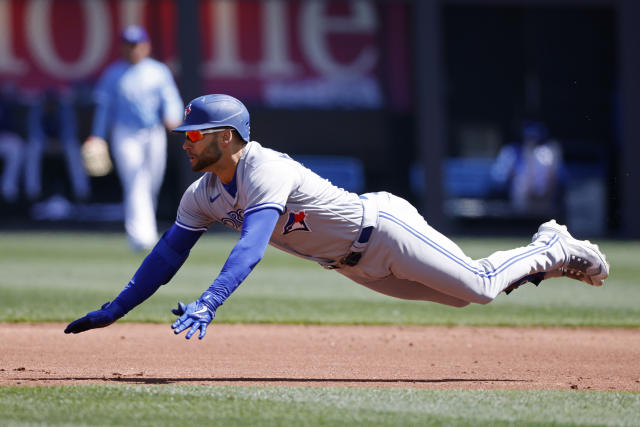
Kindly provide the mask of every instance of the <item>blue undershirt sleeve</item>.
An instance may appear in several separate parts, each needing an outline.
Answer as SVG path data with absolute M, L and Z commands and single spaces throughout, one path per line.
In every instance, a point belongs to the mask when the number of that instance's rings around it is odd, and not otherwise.
M 187 258 L 191 249 L 203 232 L 187 230 L 174 223 L 163 235 L 153 249 L 144 260 L 130 281 L 111 304 L 117 304 L 123 311 L 120 317 L 151 296 L 160 286 L 169 282 Z
M 281 212 L 274 208 L 266 208 L 247 214 L 244 218 L 240 239 L 231 252 L 220 273 L 213 283 L 203 295 L 207 294 L 203 301 L 214 312 L 231 294 L 243 281 L 262 258 Z
M 107 130 L 109 119 L 108 115 L 109 113 L 109 105 L 104 103 L 99 103 L 101 104 L 96 104 L 92 128 L 91 135 L 106 139 Z
M 108 77 L 103 75 L 98 82 L 97 87 L 94 93 L 94 99 L 95 107 L 91 135 L 105 139 L 107 136 L 108 127 L 111 121 L 111 111 L 114 95 L 111 94 L 116 91 L 112 86 L 111 81 Z

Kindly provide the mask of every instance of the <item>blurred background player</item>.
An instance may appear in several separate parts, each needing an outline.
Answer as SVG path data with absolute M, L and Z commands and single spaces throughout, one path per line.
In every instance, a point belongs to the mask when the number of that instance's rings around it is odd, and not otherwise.
M 91 134 L 85 142 L 83 153 L 103 152 L 106 160 L 106 140 L 109 127 L 111 131 L 111 150 L 123 190 L 125 227 L 129 243 L 134 250 L 144 250 L 152 248 L 158 238 L 155 214 L 158 196 L 162 183 L 166 166 L 166 128 L 173 128 L 181 122 L 184 106 L 170 71 L 166 65 L 149 57 L 151 50 L 151 44 L 146 30 L 136 25 L 125 28 L 121 35 L 122 43 L 122 58 L 109 66 L 100 77 L 94 95 L 96 106 Z M 98 175 L 104 171 L 92 171 Z
M 73 95 L 68 92 L 50 90 L 30 98 L 27 116 L 28 155 L 25 160 L 25 191 L 29 200 L 35 201 L 43 197 L 42 168 L 42 159 L 46 152 L 63 152 L 65 162 L 74 197 L 78 200 L 87 200 L 90 195 L 90 187 L 89 178 L 83 168 L 80 147 L 80 143 L 78 139 Z
M 19 193 L 19 181 L 24 149 L 24 142 L 15 128 L 14 114 L 15 96 L 13 88 L 9 86 L 4 86 L 0 91 L 0 158 L 2 162 L 0 169 L 0 193 L 4 201 L 8 203 L 13 203 L 18 199 Z
M 549 215 L 558 215 L 557 209 L 561 201 L 563 178 L 564 173 L 562 148 L 558 142 L 552 139 L 548 139 L 547 127 L 542 123 L 537 121 L 525 121 L 521 128 L 521 141 L 514 143 L 507 144 L 501 149 L 491 170 L 492 185 L 498 192 L 507 195 L 511 205 L 516 213 L 531 212 L 539 212 Z

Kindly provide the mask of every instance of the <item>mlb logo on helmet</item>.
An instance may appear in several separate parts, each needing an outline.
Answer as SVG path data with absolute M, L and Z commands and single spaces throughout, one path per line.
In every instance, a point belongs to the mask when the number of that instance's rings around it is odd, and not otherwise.
M 189 103 L 185 109 L 184 120 L 186 120 L 187 116 L 190 114 L 191 110 L 191 102 L 190 105 Z
M 306 215 L 304 211 L 294 212 L 289 213 L 289 217 L 287 222 L 284 227 L 283 232 L 284 235 L 288 234 L 294 231 L 311 231 L 305 221 Z

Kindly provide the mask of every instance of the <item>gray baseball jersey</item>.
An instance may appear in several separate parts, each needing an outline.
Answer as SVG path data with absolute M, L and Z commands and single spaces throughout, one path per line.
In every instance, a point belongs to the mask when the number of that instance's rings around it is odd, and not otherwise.
M 254 141 L 247 144 L 236 171 L 237 193 L 232 197 L 213 173 L 206 173 L 189 187 L 181 200 L 177 216 L 178 225 L 192 229 L 205 229 L 215 221 L 240 231 L 244 215 L 263 208 L 276 208 L 281 214 L 271 237 L 270 244 L 290 253 L 319 262 L 328 262 L 338 259 L 345 254 L 360 231 L 363 214 L 362 200 L 357 195 L 336 187 L 287 155 L 264 147 Z
M 258 142 L 248 142 L 236 171 L 237 194 L 231 196 L 214 174 L 206 173 L 189 187 L 181 200 L 176 221 L 177 225 L 190 230 L 206 230 L 215 220 L 237 230 L 241 229 L 244 215 L 263 208 L 274 208 L 282 213 L 269 240 L 271 245 L 298 256 L 316 261 L 325 266 L 337 268 L 338 272 L 375 291 L 399 298 L 430 301 L 460 307 L 471 303 L 488 303 L 507 287 L 534 274 L 555 269 L 564 262 L 565 256 L 557 237 L 546 241 L 537 240 L 527 246 L 505 251 L 500 251 L 480 260 L 472 260 L 452 241 L 431 227 L 412 205 L 403 199 L 386 192 L 368 193 L 361 196 L 340 189 L 284 154 L 262 147 Z M 343 262 L 354 251 L 361 251 L 354 265 Z

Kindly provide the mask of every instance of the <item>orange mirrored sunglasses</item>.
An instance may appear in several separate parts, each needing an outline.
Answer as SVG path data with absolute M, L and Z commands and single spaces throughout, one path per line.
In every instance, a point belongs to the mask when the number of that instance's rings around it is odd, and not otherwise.
M 221 132 L 228 129 L 226 128 L 222 128 L 218 129 L 198 130 L 193 130 L 187 131 L 185 132 L 186 136 L 190 141 L 195 142 L 199 141 L 203 139 L 205 134 L 220 132 Z

